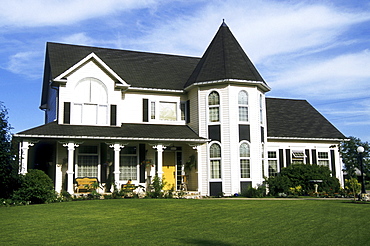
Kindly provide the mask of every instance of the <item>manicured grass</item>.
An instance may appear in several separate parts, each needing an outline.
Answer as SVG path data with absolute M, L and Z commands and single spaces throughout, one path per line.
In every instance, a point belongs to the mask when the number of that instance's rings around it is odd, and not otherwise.
M 118 200 L 97 200 L 14 207 L 0 207 L 0 219 L 1 223 L 0 238 L 0 245 L 275 245 L 370 245 L 370 204 L 356 204 L 348 201 L 318 200 L 230 200 L 218 199 L 186 200 L 164 199 L 120 199 Z

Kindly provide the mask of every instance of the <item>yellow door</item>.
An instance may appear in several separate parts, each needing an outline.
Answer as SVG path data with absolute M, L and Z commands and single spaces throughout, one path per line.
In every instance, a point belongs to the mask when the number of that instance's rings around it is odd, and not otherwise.
M 175 152 L 164 152 L 163 159 L 163 163 L 162 170 L 163 172 L 162 177 L 166 183 L 166 185 L 164 188 L 164 190 L 169 190 L 173 187 L 175 190 L 176 188 L 176 173 L 175 156 Z

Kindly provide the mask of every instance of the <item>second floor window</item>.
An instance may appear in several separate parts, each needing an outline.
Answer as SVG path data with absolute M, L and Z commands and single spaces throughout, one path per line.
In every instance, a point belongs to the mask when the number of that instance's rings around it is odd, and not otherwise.
M 209 121 L 212 122 L 219 122 L 220 108 L 220 103 L 219 94 L 215 91 L 214 91 L 210 93 L 208 97 L 209 116 Z
M 248 121 L 248 95 L 246 91 L 240 91 L 238 96 L 239 114 L 239 121 L 244 121 L 244 122 Z
M 250 148 L 248 143 L 242 143 L 240 146 L 239 152 L 240 162 L 240 166 L 241 178 L 250 178 Z

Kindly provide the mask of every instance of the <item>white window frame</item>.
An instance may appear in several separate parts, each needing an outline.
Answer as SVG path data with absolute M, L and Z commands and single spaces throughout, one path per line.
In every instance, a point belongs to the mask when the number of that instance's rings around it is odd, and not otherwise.
M 248 100 L 249 98 L 248 93 L 244 90 L 240 90 L 238 94 L 238 118 L 240 122 L 249 122 L 249 109 L 248 104 L 249 104 Z M 241 94 L 244 93 L 245 93 L 246 97 L 246 99 L 244 100 L 241 99 Z M 243 118 L 244 114 L 240 114 L 243 113 L 243 109 L 246 109 L 246 119 Z
M 207 98 L 208 112 L 207 117 L 209 124 L 219 124 L 220 122 L 220 115 L 221 117 L 220 106 L 221 102 L 220 93 L 217 91 L 213 90 L 208 94 Z M 214 93 L 216 93 L 218 97 L 218 104 L 210 104 L 210 96 Z M 217 120 L 211 120 L 211 111 L 212 113 L 215 109 L 217 112 Z
M 306 156 L 304 150 L 292 150 L 291 153 L 292 160 L 292 164 L 296 164 L 301 163 L 305 164 L 305 160 Z
M 279 171 L 278 160 L 278 151 L 274 150 L 273 151 L 269 151 L 267 152 L 268 158 L 268 176 L 276 176 Z M 270 171 L 272 170 L 271 166 L 272 164 L 276 167 L 274 171 Z M 272 153 L 274 153 L 274 156 L 271 156 Z
M 100 157 L 100 149 L 99 145 L 81 145 L 81 146 L 77 148 L 77 155 L 75 167 L 75 177 L 94 177 L 98 178 L 99 181 L 100 179 L 101 170 Z M 82 172 L 86 172 L 81 170 L 83 169 L 82 166 L 85 166 L 79 163 L 80 161 L 80 157 L 83 157 L 81 156 L 87 157 L 91 156 L 94 157 L 94 155 L 97 159 L 97 161 L 96 166 L 93 166 L 94 169 L 96 169 L 95 174 L 91 175 L 85 175 L 85 173 L 81 175 Z M 96 147 L 97 150 L 96 153 L 84 153 L 80 151 L 85 147 Z
M 250 147 L 251 147 L 249 142 L 245 141 L 244 141 L 239 144 L 239 155 L 240 173 L 240 178 L 243 179 L 250 179 L 251 177 L 251 168 Z M 243 146 L 246 145 L 248 146 L 248 151 L 245 156 L 241 151 L 242 146 Z M 246 165 L 246 167 L 243 166 Z M 246 170 L 246 172 L 243 171 Z
M 139 179 L 139 175 L 138 150 L 137 146 L 127 146 L 121 150 L 120 155 L 120 159 L 119 168 L 120 172 L 119 181 L 125 181 L 127 182 L 130 178 L 131 180 L 132 181 L 138 181 Z M 124 162 L 124 157 L 134 157 L 136 165 L 124 165 L 123 160 Z M 130 168 L 124 168 L 125 166 L 129 166 L 135 169 L 136 171 L 135 177 L 131 176 L 132 173 L 132 171 L 129 172 L 131 173 L 129 176 L 126 172 L 126 170 L 130 170 Z M 130 149 L 128 148 L 135 148 L 135 153 L 133 154 L 126 154 L 125 151 L 126 150 Z
M 329 152 L 327 151 L 318 151 L 317 154 L 317 164 L 323 166 L 325 166 L 329 168 L 330 167 L 330 163 Z M 326 154 L 328 156 L 323 156 L 322 154 Z M 325 163 L 327 164 L 324 164 Z
M 209 171 L 210 169 L 209 175 L 211 180 L 221 180 L 222 178 L 222 147 L 220 143 L 218 142 L 211 142 L 209 146 Z M 217 145 L 219 148 L 219 152 L 220 150 L 219 156 L 213 156 L 211 150 L 213 145 Z M 218 169 L 215 169 L 214 167 L 214 163 L 215 163 L 218 162 Z M 215 171 L 217 171 L 218 170 L 217 174 Z M 218 175 L 215 175 L 216 174 Z

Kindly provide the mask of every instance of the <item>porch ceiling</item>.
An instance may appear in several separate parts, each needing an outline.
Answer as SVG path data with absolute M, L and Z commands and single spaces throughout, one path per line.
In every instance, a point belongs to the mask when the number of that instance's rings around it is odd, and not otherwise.
M 179 141 L 200 143 L 204 143 L 209 140 L 201 137 L 200 137 L 189 127 L 185 125 L 169 125 L 147 124 L 124 124 L 120 127 L 104 126 L 94 126 L 72 125 L 61 125 L 56 122 L 52 122 L 47 124 L 23 131 L 14 135 L 14 137 L 24 138 L 69 139 L 90 139 L 113 140 L 119 140 L 150 141 Z

